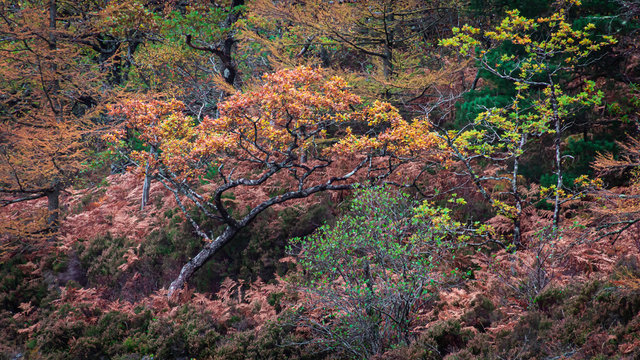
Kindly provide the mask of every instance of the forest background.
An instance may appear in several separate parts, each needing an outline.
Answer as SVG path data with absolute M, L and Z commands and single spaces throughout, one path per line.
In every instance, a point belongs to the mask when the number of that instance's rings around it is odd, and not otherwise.
M 640 356 L 640 52 L 638 39 L 640 4 L 637 0 L 533 1 L 472 0 L 294 1 L 253 0 L 207 1 L 16 1 L 0 1 L 0 354 L 7 359 L 273 358 L 486 359 L 634 358 Z

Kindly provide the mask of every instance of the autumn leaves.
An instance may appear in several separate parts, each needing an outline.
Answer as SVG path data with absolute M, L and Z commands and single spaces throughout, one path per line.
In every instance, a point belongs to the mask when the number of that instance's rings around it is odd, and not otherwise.
M 121 140 L 133 134 L 146 144 L 160 150 L 158 159 L 172 172 L 185 180 L 193 179 L 207 171 L 207 164 L 216 163 L 230 169 L 241 163 L 268 163 L 276 159 L 285 160 L 286 155 L 298 159 L 306 157 L 328 164 L 331 158 L 348 152 L 370 156 L 377 155 L 394 157 L 400 162 L 420 156 L 444 159 L 441 144 L 432 132 L 426 119 L 416 120 L 410 123 L 403 119 L 395 107 L 386 102 L 376 101 L 369 105 L 363 105 L 363 100 L 349 89 L 345 80 L 339 77 L 325 78 L 323 71 L 303 66 L 264 75 L 262 84 L 248 91 L 231 96 L 219 106 L 221 115 L 217 118 L 206 117 L 199 123 L 184 113 L 184 105 L 175 100 L 163 101 L 129 101 L 113 109 L 112 115 L 122 116 L 125 120 L 118 131 L 111 133 L 106 140 L 122 150 L 127 144 Z M 355 135 L 348 124 L 365 123 L 376 131 Z M 140 166 L 150 158 L 141 152 L 133 150 L 128 153 Z

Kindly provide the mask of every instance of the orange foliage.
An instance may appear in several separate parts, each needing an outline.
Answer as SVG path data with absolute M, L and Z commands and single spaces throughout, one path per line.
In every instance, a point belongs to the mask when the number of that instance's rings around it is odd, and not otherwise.
M 154 165 L 162 164 L 182 180 L 192 180 L 205 174 L 208 169 L 203 165 L 214 163 L 222 168 L 238 168 L 240 164 L 246 164 L 250 169 L 252 163 L 265 164 L 270 161 L 286 160 L 286 156 L 302 158 L 310 154 L 315 157 L 308 160 L 309 166 L 319 165 L 331 158 L 333 153 L 364 153 L 383 149 L 396 157 L 421 155 L 444 160 L 444 153 L 438 151 L 438 139 L 429 129 L 428 122 L 419 119 L 411 123 L 403 120 L 397 110 L 389 104 L 377 101 L 361 111 L 351 111 L 352 107 L 361 104 L 361 99 L 349 91 L 346 81 L 336 76 L 323 81 L 323 72 L 306 67 L 299 67 L 292 70 L 284 70 L 264 76 L 265 84 L 255 90 L 234 95 L 220 105 L 220 118 L 205 117 L 197 126 L 194 119 L 184 114 L 184 105 L 178 101 L 130 101 L 115 109 L 113 113 L 127 118 L 123 128 L 107 139 L 115 143 L 126 135 L 125 128 L 138 131 L 141 141 L 163 151 Z M 371 126 L 385 125 L 389 128 L 376 136 L 354 135 L 347 126 L 346 136 L 337 141 L 328 132 L 331 126 L 350 123 L 355 121 L 366 122 Z M 149 160 L 148 155 L 140 152 L 132 152 L 130 157 L 140 164 Z
M 70 190 L 71 195 L 66 199 L 70 212 L 61 224 L 60 234 L 61 250 L 65 251 L 70 250 L 74 243 L 81 239 L 87 240 L 92 239 L 98 234 L 110 233 L 116 237 L 126 237 L 137 242 L 142 242 L 154 226 L 162 225 L 163 211 L 177 207 L 175 203 L 160 183 L 153 183 L 151 187 L 152 200 L 161 205 L 147 207 L 144 213 L 139 213 L 139 200 L 143 189 L 135 174 L 119 174 L 105 178 L 109 185 L 104 192 L 100 189 L 76 190 Z M 83 206 L 83 199 L 90 199 L 88 203 Z M 163 199 L 159 203 L 157 199 Z
M 125 117 L 121 127 L 107 137 L 107 141 L 173 192 L 176 200 L 198 235 L 209 241 L 198 263 L 188 263 L 177 281 L 181 283 L 221 246 L 232 239 L 237 231 L 247 225 L 262 211 L 295 199 L 302 199 L 319 192 L 350 189 L 356 182 L 365 180 L 376 181 L 385 180 L 405 165 L 430 162 L 446 163 L 449 154 L 441 149 L 439 138 L 430 130 L 427 120 L 404 121 L 396 108 L 387 103 L 377 101 L 364 107 L 360 98 L 351 92 L 344 80 L 338 77 L 326 78 L 322 71 L 303 66 L 265 75 L 261 85 L 242 93 L 235 94 L 219 105 L 220 117 L 205 117 L 199 122 L 184 113 L 184 105 L 178 101 L 130 101 L 113 109 L 112 114 Z M 226 225 L 226 230 L 216 239 L 189 215 L 179 196 L 184 195 L 207 216 Z M 227 198 L 261 194 L 250 203 L 251 208 L 239 218 L 232 216 L 229 201 L 223 200 L 223 193 Z M 124 139 L 128 136 L 137 136 L 150 150 L 129 149 Z M 351 123 L 371 129 L 365 134 L 355 134 L 350 127 Z M 282 195 L 274 195 L 264 189 L 270 189 Z
M 86 50 L 79 38 L 86 38 L 92 29 L 90 18 L 80 18 L 69 12 L 61 12 L 62 5 L 53 0 L 46 7 L 38 3 L 24 2 L 18 7 L 6 1 L 0 4 L 3 19 L 0 23 L 0 30 L 2 34 L 0 65 L 0 191 L 4 198 L 0 200 L 0 206 L 44 197 L 48 197 L 48 213 L 43 211 L 32 214 L 19 212 L 16 208 L 2 213 L 0 233 L 22 236 L 38 236 L 44 229 L 55 230 L 58 222 L 58 194 L 74 180 L 87 158 L 86 145 L 92 125 L 89 120 L 99 109 L 98 105 L 107 92 L 99 88 L 103 75 L 96 64 L 83 61 L 82 52 Z M 69 26 L 60 27 L 62 20 Z
M 269 321 L 274 319 L 279 311 L 268 301 L 270 294 L 286 291 L 279 278 L 277 284 L 266 284 L 260 279 L 246 287 L 242 282 L 235 281 L 228 278 L 223 281 L 220 289 L 213 298 L 204 294 L 185 289 L 169 299 L 166 290 L 161 290 L 136 302 L 130 302 L 118 300 L 110 301 L 105 298 L 104 289 L 96 288 L 81 288 L 69 287 L 61 288 L 60 297 L 52 303 L 55 313 L 47 315 L 66 323 L 79 322 L 94 324 L 99 320 L 105 311 L 115 311 L 134 316 L 139 313 L 140 308 L 151 310 L 156 318 L 170 319 L 174 321 L 179 321 L 179 310 L 186 304 L 195 308 L 203 316 L 209 317 L 223 327 L 232 316 L 241 317 L 250 327 L 258 330 Z M 22 323 L 26 326 L 18 330 L 19 334 L 31 335 L 46 324 L 47 317 L 42 314 L 38 308 L 29 303 L 23 303 L 13 319 Z M 232 327 L 226 331 L 232 333 L 238 330 Z

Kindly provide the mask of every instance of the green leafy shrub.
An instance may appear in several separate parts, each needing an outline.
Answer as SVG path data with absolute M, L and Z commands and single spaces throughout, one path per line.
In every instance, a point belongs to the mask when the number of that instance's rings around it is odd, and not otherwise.
M 355 194 L 349 212 L 333 226 L 323 226 L 314 235 L 301 239 L 294 239 L 290 251 L 297 251 L 304 275 L 296 280 L 307 297 L 302 312 L 311 316 L 306 323 L 316 336 L 321 347 L 336 351 L 344 356 L 367 357 L 381 352 L 392 345 L 410 342 L 411 328 L 417 320 L 413 310 L 433 299 L 434 293 L 458 275 L 446 267 L 454 252 L 461 244 L 458 240 L 467 238 L 461 224 L 452 219 L 450 209 L 434 206 L 426 201 L 421 206 L 404 194 L 396 193 L 381 187 L 359 189 Z

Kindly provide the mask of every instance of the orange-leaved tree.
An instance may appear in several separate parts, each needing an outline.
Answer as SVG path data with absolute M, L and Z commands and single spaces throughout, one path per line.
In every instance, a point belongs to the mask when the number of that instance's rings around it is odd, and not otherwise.
M 248 4 L 248 18 L 239 36 L 243 41 L 239 44 L 247 54 L 259 48 L 258 56 L 263 60 L 265 52 L 269 54 L 268 61 L 275 64 L 318 63 L 348 76 L 359 92 L 365 96 L 381 96 L 414 112 L 417 106 L 426 102 L 440 102 L 453 95 L 442 95 L 452 91 L 453 84 L 452 79 L 466 66 L 466 62 L 450 62 L 443 57 L 436 40 L 449 32 L 449 28 L 459 22 L 460 1 L 387 0 L 339 1 L 287 1 L 255 0 Z
M 20 235 L 48 234 L 58 225 L 59 194 L 76 176 L 86 158 L 86 129 L 91 123 L 88 119 L 97 108 L 97 104 L 106 91 L 97 87 L 102 77 L 99 65 L 84 57 L 88 48 L 83 42 L 92 35 L 90 22 L 60 2 L 53 0 L 46 2 L 0 2 L 0 107 L 0 202 L 0 206 L 47 197 L 49 210 L 25 220 L 25 214 L 4 211 L 0 233 Z
M 610 153 L 598 155 L 592 166 L 600 176 L 615 177 L 628 177 L 625 186 L 619 186 L 597 192 L 592 208 L 593 218 L 596 232 L 595 239 L 610 238 L 613 243 L 625 232 L 633 233 L 639 229 L 640 219 L 640 173 L 638 169 L 640 165 L 640 140 L 629 135 L 628 141 L 617 143 L 622 152 L 616 156 Z M 640 247 L 637 234 L 631 234 L 636 240 L 636 244 Z
M 193 273 L 264 210 L 297 199 L 305 198 L 320 192 L 351 189 L 356 183 L 364 181 L 380 182 L 389 180 L 410 163 L 447 160 L 438 139 L 430 130 L 426 119 L 407 122 L 399 114 L 397 109 L 387 103 L 377 101 L 365 107 L 361 99 L 349 90 L 345 81 L 338 77 L 327 78 L 318 70 L 307 67 L 298 67 L 264 75 L 262 84 L 246 92 L 233 95 L 220 105 L 220 116 L 216 118 L 205 117 L 200 123 L 185 114 L 183 103 L 173 100 L 130 101 L 114 108 L 113 114 L 124 117 L 121 130 L 113 133 L 109 140 L 133 161 L 172 191 L 178 204 L 194 229 L 206 242 L 198 254 L 187 262 L 169 288 L 170 294 L 181 288 Z M 189 214 L 187 201 L 197 208 L 208 221 L 222 225 L 223 230 L 217 234 Z M 152 157 L 146 150 L 132 151 L 124 140 L 129 136 L 136 136 L 156 152 Z M 233 211 L 228 197 L 250 198 L 248 209 Z M 364 134 L 357 134 L 348 126 L 355 123 L 367 126 L 370 130 Z

